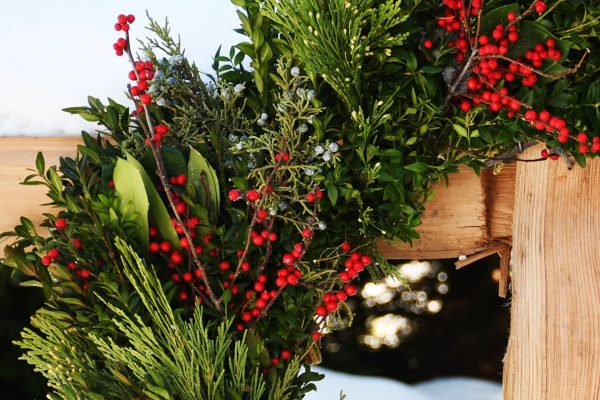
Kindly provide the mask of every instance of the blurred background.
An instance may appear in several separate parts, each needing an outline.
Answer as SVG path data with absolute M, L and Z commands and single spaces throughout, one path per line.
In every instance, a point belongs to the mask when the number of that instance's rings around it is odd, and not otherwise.
M 468 376 L 501 382 L 502 360 L 507 343 L 509 316 L 506 300 L 497 297 L 498 259 L 491 257 L 456 271 L 451 260 L 425 262 L 411 261 L 394 262 L 410 284 L 410 288 L 390 279 L 380 283 L 363 282 L 359 292 L 349 303 L 355 314 L 353 324 L 323 338 L 323 367 L 352 374 L 382 376 L 408 383 L 412 383 L 450 376 Z M 2 400 L 19 400 L 45 397 L 45 385 L 39 374 L 34 373 L 25 362 L 17 360 L 20 351 L 11 343 L 19 337 L 19 332 L 28 322 L 29 317 L 42 303 L 39 291 L 31 288 L 17 288 L 12 285 L 7 270 L 0 270 L 0 383 L 3 389 Z M 348 325 L 349 321 L 338 321 L 342 327 Z

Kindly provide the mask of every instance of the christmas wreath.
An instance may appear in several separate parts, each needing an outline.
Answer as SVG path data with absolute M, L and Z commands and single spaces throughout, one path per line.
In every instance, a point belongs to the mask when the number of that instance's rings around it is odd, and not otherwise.
M 137 54 L 130 33 L 136 17 L 124 14 L 117 17 L 115 51 L 130 66 L 128 92 L 133 107 L 89 97 L 89 106 L 65 109 L 99 125 L 96 134 L 84 133 L 75 158 L 61 158 L 59 166 L 47 166 L 40 152 L 34 173 L 22 183 L 45 186 L 56 212 L 46 215 L 43 234 L 24 216 L 16 229 L 1 236 L 14 238 L 1 261 L 22 285 L 42 288 L 47 299 L 17 343 L 25 352 L 23 357 L 48 379 L 51 399 L 301 399 L 321 376 L 309 370 L 318 361 L 320 336 L 345 325 L 353 315 L 344 300 L 356 294 L 355 280 L 375 280 L 398 273 L 377 250 L 376 241 L 382 238 L 412 241 L 432 183 L 445 178 L 462 164 L 478 169 L 518 159 L 519 149 L 535 142 L 547 143 L 538 161 L 561 159 L 582 164 L 600 151 L 600 138 L 592 133 L 600 123 L 600 63 L 597 33 L 600 9 L 592 0 L 507 3 L 496 0 L 235 0 L 245 41 L 214 57 L 214 74 L 201 74 L 168 29 L 148 17 L 152 37 L 143 42 Z

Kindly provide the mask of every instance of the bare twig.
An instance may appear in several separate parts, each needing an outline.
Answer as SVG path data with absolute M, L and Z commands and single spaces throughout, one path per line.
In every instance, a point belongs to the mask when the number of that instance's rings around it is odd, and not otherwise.
M 501 59 L 512 63 L 521 67 L 527 68 L 527 69 L 540 76 L 545 77 L 551 79 L 559 79 L 563 77 L 576 72 L 581 66 L 586 57 L 590 54 L 590 50 L 585 48 L 585 51 L 581 58 L 575 66 L 564 71 L 559 74 L 548 74 L 543 72 L 523 63 L 506 56 L 498 54 L 494 54 L 476 57 L 476 60 L 489 59 Z
M 144 130 L 149 140 L 149 144 L 155 160 L 157 164 L 157 175 L 164 189 L 170 206 L 178 223 L 182 229 L 186 238 L 190 244 L 188 251 L 193 259 L 196 266 L 202 273 L 202 278 L 207 290 L 211 301 L 216 309 L 221 310 L 220 302 L 216 297 L 208 279 L 204 266 L 198 257 L 192 245 L 193 240 L 177 209 L 169 183 L 167 179 L 167 175 L 163 160 L 159 150 L 152 139 L 153 123 L 147 106 L 143 103 L 144 112 L 147 126 L 140 124 Z M 135 61 L 131 51 L 129 33 L 125 31 L 126 37 L 126 44 L 125 51 L 138 81 L 141 79 L 135 65 Z

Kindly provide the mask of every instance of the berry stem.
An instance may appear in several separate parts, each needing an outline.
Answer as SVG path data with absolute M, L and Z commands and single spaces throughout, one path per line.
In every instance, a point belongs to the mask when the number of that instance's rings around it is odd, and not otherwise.
M 586 57 L 590 54 L 590 50 L 586 48 L 584 53 L 576 65 L 564 71 L 559 74 L 548 74 L 534 68 L 530 66 L 525 64 L 506 56 L 498 54 L 492 54 L 483 56 L 479 56 L 475 57 L 475 60 L 492 59 L 500 59 L 514 64 L 518 66 L 526 68 L 530 70 L 534 73 L 540 76 L 551 79 L 559 79 L 568 75 L 575 73 L 581 66 Z
M 147 125 L 141 124 L 149 140 L 149 144 L 155 160 L 157 164 L 157 174 L 166 194 L 170 206 L 178 223 L 181 227 L 188 242 L 193 244 L 193 239 L 191 236 L 178 211 L 172 194 L 171 187 L 167 179 L 167 175 L 163 160 L 159 150 L 152 139 L 153 123 L 147 105 L 142 103 L 143 108 Z M 191 245 L 187 251 L 192 257 L 196 266 L 202 273 L 202 279 L 207 289 L 211 302 L 217 310 L 222 311 L 221 303 L 216 297 L 208 279 L 205 268 Z M 126 44 L 125 51 L 138 81 L 141 79 L 135 65 L 135 61 L 130 46 L 129 32 L 125 32 L 126 38 Z

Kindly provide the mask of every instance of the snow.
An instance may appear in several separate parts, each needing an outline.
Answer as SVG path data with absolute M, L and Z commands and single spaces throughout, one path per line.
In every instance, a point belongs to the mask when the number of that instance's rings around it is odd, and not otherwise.
M 502 400 L 502 389 L 500 384 L 492 382 L 466 377 L 460 377 L 442 378 L 411 385 L 385 378 L 353 375 L 332 371 L 321 368 L 313 368 L 314 371 L 325 374 L 325 379 L 317 383 L 318 390 L 306 396 L 305 400 L 335 400 L 340 398 L 340 392 L 343 390 L 347 400 L 369 400 L 373 399 L 382 400 Z

